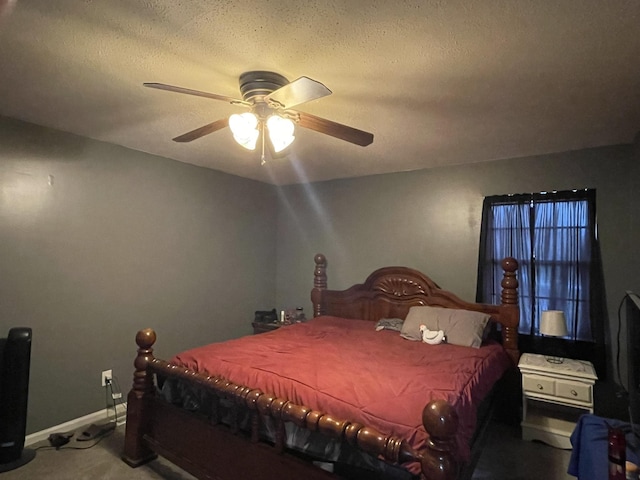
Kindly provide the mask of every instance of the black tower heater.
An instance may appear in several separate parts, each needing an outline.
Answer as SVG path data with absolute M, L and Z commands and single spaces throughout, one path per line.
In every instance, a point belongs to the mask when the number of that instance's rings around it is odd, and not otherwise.
M 32 332 L 31 328 L 18 327 L 10 329 L 7 338 L 0 338 L 0 472 L 12 470 L 26 464 L 35 457 L 35 451 L 30 449 L 24 449 L 26 424 Z

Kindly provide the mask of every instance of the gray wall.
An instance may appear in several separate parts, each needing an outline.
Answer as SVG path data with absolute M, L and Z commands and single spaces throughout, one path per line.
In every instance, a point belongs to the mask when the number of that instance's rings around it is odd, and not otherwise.
M 105 408 L 104 390 L 100 385 L 100 371 L 112 368 L 126 394 L 131 386 L 136 330 L 150 326 L 158 331 L 157 354 L 164 359 L 184 349 L 249 333 L 254 310 L 274 303 L 274 284 L 276 195 L 271 186 L 35 126 L 0 117 L 0 323 L 0 333 L 14 326 L 29 326 L 34 329 L 27 433 L 38 431 Z
M 363 281 L 372 270 L 387 265 L 411 266 L 428 274 L 442 287 L 458 294 L 466 300 L 474 301 L 482 200 L 487 195 L 581 188 L 596 188 L 599 227 L 609 315 L 607 321 L 611 331 L 615 332 L 618 305 L 626 289 L 640 291 L 638 225 L 640 214 L 638 157 L 632 146 L 616 146 L 534 157 L 475 164 L 286 187 L 279 189 L 278 256 L 277 304 L 283 306 L 301 304 L 310 311 L 309 289 L 313 276 L 313 255 L 319 251 L 327 255 L 329 287 L 341 289 Z

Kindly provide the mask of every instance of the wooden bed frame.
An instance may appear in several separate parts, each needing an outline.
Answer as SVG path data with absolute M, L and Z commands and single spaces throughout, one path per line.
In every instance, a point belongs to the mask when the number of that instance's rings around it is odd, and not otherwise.
M 430 437 L 423 451 L 414 451 L 403 439 L 387 435 L 369 427 L 320 412 L 244 385 L 238 385 L 219 376 L 198 373 L 154 357 L 152 348 L 157 336 L 151 328 L 137 332 L 136 339 L 138 348 L 132 389 L 128 395 L 127 418 L 123 460 L 134 468 L 161 455 L 200 479 L 273 479 L 294 478 L 317 479 L 340 478 L 315 466 L 285 448 L 284 422 L 288 422 L 342 440 L 391 464 L 398 464 L 415 461 L 420 463 L 423 478 L 430 480 L 455 479 L 461 467 L 452 455 L 458 423 L 456 411 L 445 400 L 435 400 L 425 406 L 422 413 L 422 422 Z M 365 282 L 343 291 L 328 290 L 325 255 L 319 254 L 315 256 L 314 286 L 311 293 L 314 316 L 327 315 L 376 321 L 382 318 L 405 318 L 411 305 L 428 305 L 479 311 L 489 313 L 493 322 L 501 325 L 502 344 L 516 365 L 519 356 L 517 337 L 519 316 L 516 272 L 518 263 L 512 258 L 503 259 L 502 305 L 492 305 L 469 303 L 444 290 L 422 273 L 405 267 L 387 267 L 374 271 Z M 155 376 L 178 379 L 195 384 L 213 394 L 215 399 L 225 398 L 232 400 L 237 409 L 249 409 L 251 416 L 251 432 L 245 433 L 234 420 L 230 425 L 222 424 L 217 417 L 217 400 L 212 405 L 213 416 L 208 417 L 183 410 L 162 400 L 156 393 Z M 271 416 L 279 428 L 274 445 L 261 442 L 258 434 L 261 418 Z

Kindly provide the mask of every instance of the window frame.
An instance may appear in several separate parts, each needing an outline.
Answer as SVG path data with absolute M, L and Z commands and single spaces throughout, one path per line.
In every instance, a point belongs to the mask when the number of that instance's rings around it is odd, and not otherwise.
M 520 285 L 519 292 L 521 315 L 526 315 L 525 330 L 520 329 L 520 347 L 522 351 L 531 351 L 539 353 L 558 354 L 558 350 L 570 357 L 587 359 L 593 362 L 599 374 L 605 367 L 604 340 L 605 310 L 603 278 L 596 220 L 596 189 L 575 190 L 490 196 L 484 197 L 478 267 L 477 302 L 494 303 L 499 300 L 500 262 L 503 257 L 512 256 L 518 260 Z M 550 228 L 558 229 L 552 225 L 537 225 L 536 220 L 539 213 L 538 206 L 551 202 L 585 202 L 586 212 L 578 212 L 585 216 L 586 224 L 576 222 L 561 229 L 581 229 L 582 233 L 578 238 L 586 238 L 589 252 L 578 251 L 576 255 L 583 255 L 582 260 L 568 260 L 580 275 L 586 276 L 587 283 L 583 286 L 582 297 L 564 298 L 564 305 L 557 297 L 540 291 L 537 275 L 546 263 L 552 269 L 558 266 L 557 262 L 540 254 L 536 245 L 540 231 Z M 569 336 L 563 339 L 543 338 L 539 333 L 539 318 L 541 310 L 564 310 L 568 317 Z M 494 207 L 514 206 L 509 218 L 502 218 L 502 224 L 495 228 Z M 566 237 L 554 236 L 556 244 L 554 254 L 563 251 L 564 245 L 557 241 Z M 584 301 L 582 312 L 578 303 L 572 311 L 567 312 L 567 304 Z M 541 298 L 541 293 L 549 295 L 549 299 Z M 501 229 L 505 230 L 499 236 L 494 234 Z

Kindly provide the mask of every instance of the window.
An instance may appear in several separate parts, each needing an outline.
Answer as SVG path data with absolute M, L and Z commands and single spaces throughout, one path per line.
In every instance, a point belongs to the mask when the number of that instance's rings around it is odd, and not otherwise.
M 569 334 L 566 339 L 579 343 L 604 344 L 604 323 L 602 274 L 597 237 L 595 199 L 595 189 L 577 191 L 551 192 L 486 197 L 484 201 L 480 247 L 477 298 L 479 302 L 500 303 L 502 271 L 500 264 L 503 257 L 511 256 L 519 262 L 518 276 L 521 318 L 518 332 L 526 337 L 539 337 L 539 319 L 543 310 L 561 310 L 565 312 Z M 592 353 L 590 360 L 597 362 Z

